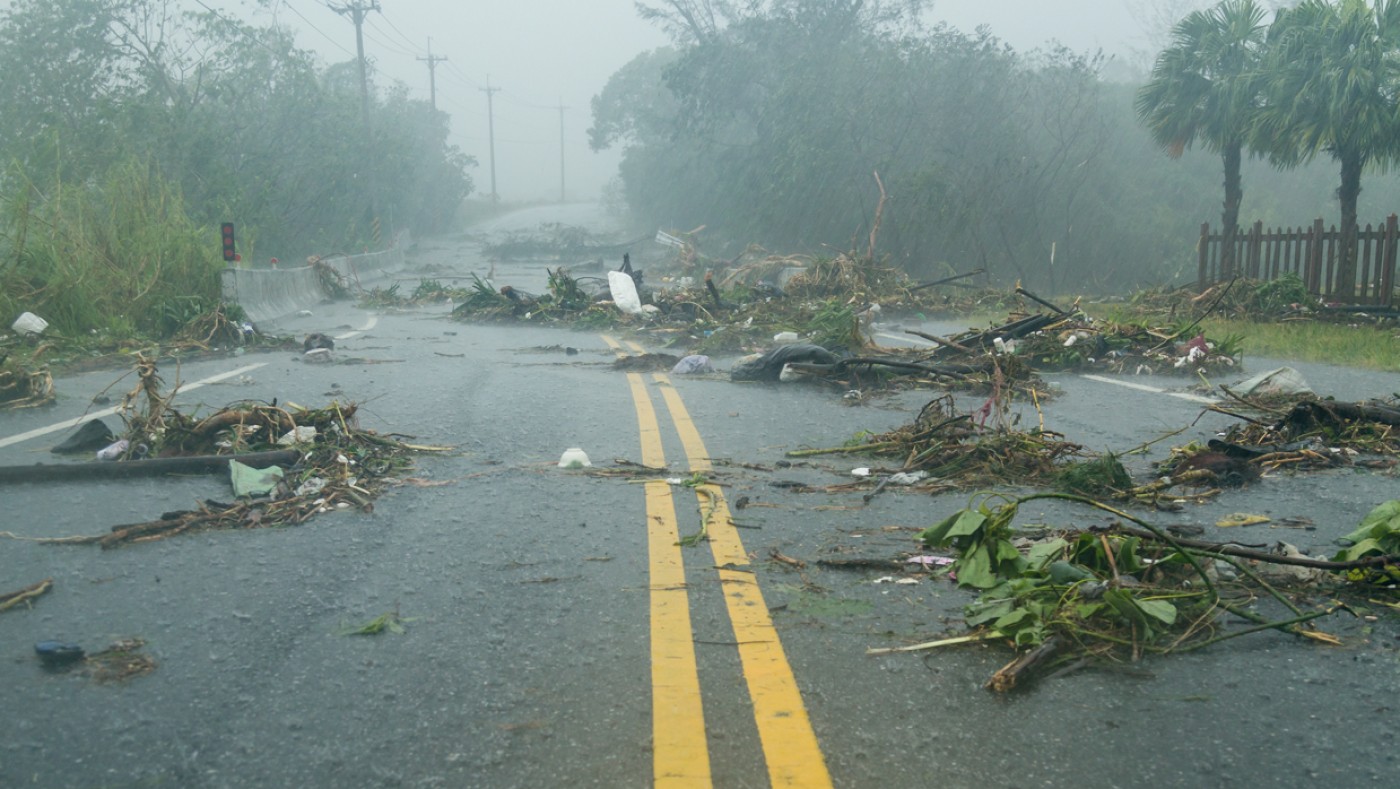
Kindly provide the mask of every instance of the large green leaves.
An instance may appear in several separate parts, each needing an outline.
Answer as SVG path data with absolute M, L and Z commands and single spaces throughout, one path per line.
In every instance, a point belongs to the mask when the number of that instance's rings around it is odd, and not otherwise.
M 1351 543 L 1349 547 L 1341 551 L 1333 558 L 1337 561 L 1352 561 L 1374 555 L 1400 555 L 1400 500 L 1391 500 L 1380 505 L 1371 511 L 1362 521 L 1358 529 L 1346 536 L 1345 540 Z

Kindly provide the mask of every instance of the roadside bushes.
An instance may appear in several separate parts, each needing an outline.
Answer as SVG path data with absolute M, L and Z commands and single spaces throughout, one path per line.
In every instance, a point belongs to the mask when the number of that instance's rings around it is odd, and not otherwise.
M 104 331 L 121 337 L 136 334 L 163 336 L 171 333 L 171 304 L 218 304 L 220 259 L 214 231 L 199 227 L 186 214 L 182 197 L 153 167 L 132 158 L 111 166 L 103 176 L 81 182 L 62 182 L 45 190 L 12 170 L 0 195 L 0 317 L 6 325 L 23 310 L 43 316 L 57 332 L 70 335 Z

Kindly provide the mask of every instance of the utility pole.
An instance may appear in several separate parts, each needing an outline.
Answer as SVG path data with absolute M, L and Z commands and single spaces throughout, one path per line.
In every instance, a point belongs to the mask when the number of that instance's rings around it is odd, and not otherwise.
M 331 10 L 343 16 L 349 16 L 355 25 L 357 50 L 362 97 L 362 112 L 365 129 L 368 135 L 370 118 L 369 113 L 369 100 L 366 59 L 365 59 L 362 28 L 364 20 L 370 11 L 381 11 L 377 0 L 371 0 L 367 3 L 362 0 L 356 0 L 340 5 L 327 5 Z
M 435 70 L 436 63 L 449 60 L 444 56 L 434 56 L 431 51 L 431 37 L 428 38 L 428 53 L 427 57 L 418 57 L 417 60 L 424 61 L 428 64 L 430 75 L 430 102 L 433 110 L 436 111 Z
M 372 137 L 370 127 L 369 97 L 366 60 L 364 50 L 362 26 L 368 12 L 381 10 L 377 0 L 351 0 L 340 5 L 332 5 L 328 3 L 328 8 L 338 14 L 351 17 L 356 30 L 356 39 L 362 98 L 362 117 L 367 157 L 372 150 Z M 374 172 L 372 163 L 367 163 L 365 167 L 367 175 L 369 198 L 369 207 L 374 235 L 378 241 L 380 233 L 379 219 L 375 205 L 376 201 Z
M 560 127 L 560 203 L 565 202 L 565 145 L 564 112 L 569 108 L 562 104 L 562 98 L 558 106 Z
M 490 77 L 488 73 L 485 87 L 479 89 L 486 94 L 488 102 L 488 126 L 489 154 L 491 185 L 491 197 L 493 202 L 499 202 L 496 181 L 496 170 L 494 148 L 494 127 L 493 94 L 501 89 L 490 87 Z

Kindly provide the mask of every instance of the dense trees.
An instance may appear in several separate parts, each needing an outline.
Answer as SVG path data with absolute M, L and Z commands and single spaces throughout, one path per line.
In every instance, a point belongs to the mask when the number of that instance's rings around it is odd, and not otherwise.
M 362 132 L 358 81 L 339 78 L 346 65 L 323 67 L 283 29 L 253 27 L 216 11 L 185 12 L 172 0 L 16 0 L 0 19 L 0 156 L 11 166 L 0 193 L 11 197 L 22 183 L 45 190 L 56 183 L 97 182 L 106 169 L 139 160 L 173 185 L 193 222 L 213 228 L 220 219 L 236 219 L 264 254 L 284 256 L 356 246 L 369 240 L 367 184 L 374 183 L 381 220 L 399 228 L 438 229 L 473 186 L 464 169 L 470 160 L 446 144 L 447 118 L 398 89 L 376 91 L 371 134 Z
M 1101 79 L 1102 58 L 1051 47 L 1035 53 L 1017 53 L 988 34 L 928 25 L 920 3 L 795 0 L 735 3 L 713 0 L 653 2 L 648 11 L 673 35 L 674 48 L 641 56 L 619 72 L 594 104 L 593 145 L 623 147 L 622 181 L 628 202 L 645 222 L 683 228 L 707 225 L 706 239 L 816 250 L 825 245 L 846 246 L 865 231 L 878 194 L 871 173 L 879 171 L 891 197 L 880 236 L 882 250 L 916 273 L 984 266 L 1000 276 L 1051 289 L 1120 288 L 1170 279 L 1193 266 L 1196 231 L 1218 197 L 1221 160 L 1226 172 L 1225 224 L 1234 227 L 1241 213 L 1270 222 L 1302 224 L 1325 211 L 1327 190 L 1320 171 L 1306 162 L 1312 150 L 1333 151 L 1330 140 L 1309 149 L 1300 125 L 1275 122 L 1276 146 L 1262 141 L 1263 113 L 1284 83 L 1265 79 L 1269 50 L 1291 11 L 1269 28 L 1257 1 L 1235 0 L 1183 20 L 1145 91 Z M 1391 178 L 1369 195 L 1388 214 L 1400 193 Z M 1195 142 L 1215 154 L 1214 163 L 1191 153 L 1174 162 L 1159 156 L 1162 145 L 1179 154 Z M 1288 169 L 1278 172 L 1243 155 L 1256 150 Z M 1240 188 L 1242 177 L 1259 186 L 1248 196 Z

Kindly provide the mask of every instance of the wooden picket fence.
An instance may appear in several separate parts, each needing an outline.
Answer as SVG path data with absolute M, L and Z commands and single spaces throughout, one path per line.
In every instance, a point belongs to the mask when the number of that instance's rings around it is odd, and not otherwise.
M 1346 289 L 1338 287 L 1337 274 L 1341 235 L 1336 226 L 1324 228 L 1323 219 L 1317 219 L 1311 227 L 1266 230 L 1261 221 L 1236 234 L 1233 266 L 1227 271 L 1221 262 L 1225 236 L 1220 232 L 1212 233 L 1208 223 L 1202 225 L 1199 245 L 1198 286 L 1202 291 L 1214 284 L 1237 276 L 1270 281 L 1291 273 L 1301 278 L 1310 292 L 1326 300 L 1358 305 L 1392 306 L 1394 302 L 1394 281 L 1400 233 L 1396 214 L 1391 214 L 1383 226 L 1358 229 L 1355 290 L 1352 296 L 1340 299 L 1336 294 Z

